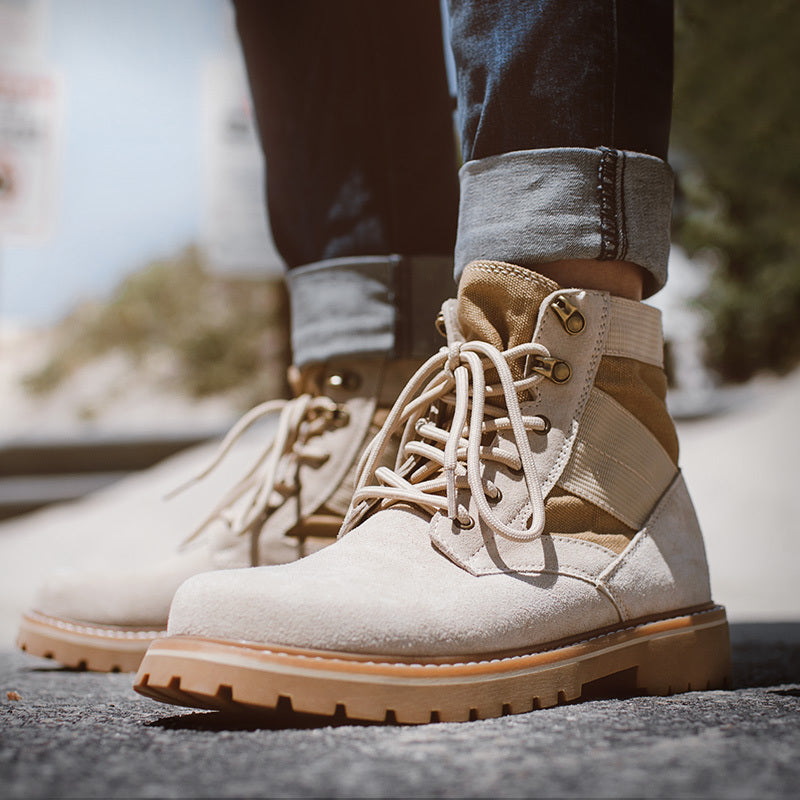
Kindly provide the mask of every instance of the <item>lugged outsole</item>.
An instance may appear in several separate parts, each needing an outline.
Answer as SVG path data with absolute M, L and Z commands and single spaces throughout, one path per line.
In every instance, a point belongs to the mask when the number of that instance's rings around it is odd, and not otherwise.
M 103 672 L 135 672 L 149 646 L 159 638 L 166 635 L 166 630 L 129 629 L 95 625 L 60 619 L 37 612 L 28 612 L 23 616 L 17 637 L 17 646 L 29 654 L 53 660 L 66 667 Z
M 627 693 L 663 695 L 695 690 L 728 688 L 730 677 L 730 653 L 728 627 L 724 609 L 717 606 L 704 611 L 647 622 L 583 637 L 580 641 L 539 648 L 529 653 L 495 657 L 409 659 L 336 653 L 180 636 L 164 638 L 150 646 L 133 685 L 137 692 L 161 702 L 206 709 L 234 711 L 287 711 L 357 720 L 413 724 L 473 720 L 527 712 L 596 695 L 597 688 L 614 676 L 628 680 Z

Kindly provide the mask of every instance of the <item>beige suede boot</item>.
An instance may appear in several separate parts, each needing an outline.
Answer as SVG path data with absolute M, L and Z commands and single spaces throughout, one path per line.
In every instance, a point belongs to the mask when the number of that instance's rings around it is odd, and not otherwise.
M 178 586 L 190 576 L 211 570 L 290 562 L 334 541 L 352 495 L 357 458 L 366 443 L 379 429 L 391 404 L 420 361 L 364 358 L 289 370 L 295 396 L 294 400 L 268 402 L 250 411 L 228 434 L 214 463 L 197 478 L 201 478 L 216 466 L 247 428 L 266 415 L 279 413 L 276 431 L 252 470 L 226 495 L 203 525 L 189 537 L 182 550 L 143 569 L 74 570 L 52 576 L 39 592 L 33 609 L 22 617 L 17 645 L 31 654 L 51 658 L 67 666 L 101 670 L 135 670 L 150 643 L 165 634 L 169 605 Z
M 528 270 L 496 262 L 472 262 L 463 274 L 458 300 L 445 303 L 442 317 L 449 343 L 413 376 L 364 456 L 352 503 L 337 544 L 291 565 L 200 575 L 183 584 L 172 603 L 168 636 L 151 646 L 136 678 L 136 691 L 165 702 L 211 708 L 293 708 L 297 711 L 404 722 L 467 720 L 528 711 L 579 698 L 612 679 L 620 689 L 657 694 L 726 686 L 729 673 L 728 630 L 724 610 L 712 603 L 702 536 L 679 468 L 674 428 L 666 410 L 660 313 L 649 306 L 595 291 L 564 289 Z M 405 430 L 395 468 L 380 466 L 392 431 Z

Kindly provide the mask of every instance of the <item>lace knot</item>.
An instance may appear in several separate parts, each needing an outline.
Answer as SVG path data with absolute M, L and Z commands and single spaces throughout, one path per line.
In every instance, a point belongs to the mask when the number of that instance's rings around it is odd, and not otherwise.
M 447 376 L 454 379 L 454 374 L 461 362 L 461 354 L 462 342 L 455 341 L 450 343 L 449 343 L 446 349 L 447 359 L 444 365 L 444 371 Z
M 527 432 L 540 432 L 546 427 L 543 417 L 522 415 L 519 392 L 530 389 L 544 377 L 536 374 L 515 380 L 510 366 L 515 360 L 532 356 L 550 356 L 545 347 L 532 342 L 504 352 L 485 342 L 475 341 L 451 341 L 419 369 L 399 397 L 382 428 L 364 454 L 359 467 L 355 493 L 341 531 L 341 536 L 354 527 L 370 507 L 401 502 L 419 506 L 433 513 L 442 512 L 459 527 L 465 527 L 468 511 L 458 501 L 458 491 L 468 489 L 477 509 L 477 517 L 497 535 L 524 542 L 539 537 L 544 529 L 544 500 Z M 522 472 L 531 511 L 531 523 L 524 531 L 510 526 L 488 503 L 499 498 L 499 489 L 482 475 L 484 461 L 493 461 Z M 405 427 L 396 469 L 377 467 L 391 434 L 401 426 Z M 516 452 L 482 443 L 484 434 L 503 430 L 511 434 Z M 487 405 L 486 396 L 498 399 Z M 450 410 L 441 415 L 442 406 Z

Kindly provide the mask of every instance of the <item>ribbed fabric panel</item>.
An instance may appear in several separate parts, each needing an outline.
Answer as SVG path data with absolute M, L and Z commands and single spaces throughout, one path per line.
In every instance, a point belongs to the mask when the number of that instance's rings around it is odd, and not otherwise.
M 571 456 L 558 483 L 564 489 L 600 507 L 635 530 L 640 529 L 655 505 L 678 471 L 664 449 L 647 429 L 623 407 L 612 398 L 599 390 L 593 388 L 580 423 L 578 434 Z
M 610 321 L 604 354 L 635 359 L 659 367 L 663 367 L 663 346 L 661 312 L 657 309 L 639 302 L 618 297 L 612 297 Z

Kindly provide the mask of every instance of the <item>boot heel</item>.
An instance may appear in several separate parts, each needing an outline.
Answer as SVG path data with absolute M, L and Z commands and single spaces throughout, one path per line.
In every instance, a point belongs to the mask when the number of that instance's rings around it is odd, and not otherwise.
M 728 688 L 731 680 L 730 647 L 728 624 L 723 615 L 721 620 L 702 623 L 703 615 L 693 615 L 692 624 L 683 629 L 669 632 L 648 642 L 645 653 L 637 669 L 637 688 L 650 695 L 667 695 L 689 691 L 699 691 Z

